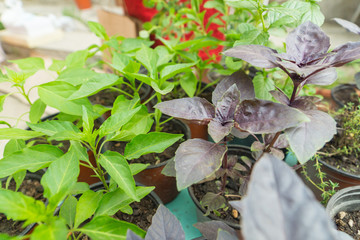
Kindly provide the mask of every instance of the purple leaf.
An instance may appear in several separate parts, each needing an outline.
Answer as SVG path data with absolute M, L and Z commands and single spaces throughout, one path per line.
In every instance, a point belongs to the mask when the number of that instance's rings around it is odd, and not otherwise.
M 182 143 L 177 150 L 175 156 L 175 165 L 177 180 L 177 186 L 179 190 L 183 189 L 208 177 L 212 175 L 215 171 L 219 169 L 221 165 L 223 157 L 226 151 L 226 147 L 222 145 L 218 145 L 201 139 L 191 139 Z
M 215 117 L 210 123 L 208 127 L 208 132 L 215 142 L 219 142 L 226 136 L 230 133 L 233 126 L 234 113 L 240 101 L 240 93 L 236 85 L 234 83 L 223 95 L 221 99 L 217 103 L 216 108 Z
M 269 154 L 265 154 L 254 167 L 248 189 L 247 195 L 244 197 L 239 206 L 239 202 L 230 202 L 233 207 L 241 211 L 242 219 L 242 231 L 244 239 L 265 240 L 273 239 L 280 240 L 333 240 L 337 239 L 334 233 L 335 226 L 330 220 L 323 207 L 315 198 L 312 192 L 306 187 L 302 181 L 290 167 L 275 157 Z
M 215 110 L 214 106 L 205 99 L 197 97 L 192 98 L 188 98 L 176 99 L 159 103 L 153 106 L 158 109 L 163 113 L 176 118 L 190 120 L 199 122 L 203 124 L 207 124 L 215 115 Z
M 240 70 L 225 78 L 217 84 L 216 88 L 215 89 L 212 94 L 212 101 L 214 105 L 217 105 L 217 102 L 221 99 L 223 95 L 231 86 L 235 84 L 240 92 L 240 97 L 241 101 L 247 99 L 251 99 L 255 98 L 254 86 L 253 85 L 252 81 L 244 72 Z
M 294 30 L 288 34 L 286 41 L 286 51 L 292 60 L 296 62 L 297 65 L 305 64 L 315 59 L 320 55 L 326 54 L 330 46 L 330 40 L 328 36 L 321 30 L 319 26 L 309 21 L 302 24 Z
M 319 101 L 321 100 L 317 97 L 313 96 L 302 96 L 300 97 L 296 97 L 294 101 L 292 102 L 291 107 L 298 108 L 296 109 L 303 110 L 316 110 L 317 108 L 318 107 L 314 104 Z
M 286 134 L 280 134 L 280 135 L 277 139 L 273 145 L 273 147 L 281 149 L 286 148 L 290 145 L 289 144 L 285 135 Z M 270 144 L 273 139 L 275 136 L 275 134 L 266 134 L 264 138 L 266 145 Z
M 278 101 L 283 104 L 288 105 L 289 105 L 290 101 L 290 99 L 288 97 L 281 89 L 277 88 L 277 90 L 272 90 L 268 92 Z
M 360 27 L 357 25 L 349 21 L 343 19 L 337 18 L 333 18 L 333 20 L 334 20 L 340 25 L 346 29 L 356 34 L 359 34 L 360 36 Z
M 242 139 L 243 139 L 249 136 L 250 134 L 251 133 L 241 131 L 238 129 L 233 127 L 231 131 L 231 134 L 236 137 Z
M 233 119 L 232 121 L 225 124 L 222 123 L 215 119 L 215 120 L 210 121 L 210 122 L 208 125 L 208 132 L 212 139 L 217 143 L 223 139 L 230 134 L 234 124 Z
M 331 55 L 330 55 L 324 59 L 323 63 L 328 65 L 332 67 L 338 67 L 343 66 L 343 65 L 352 61 L 360 58 L 360 42 L 349 42 L 338 47 L 331 51 Z
M 285 133 L 289 142 L 291 148 L 300 163 L 303 164 L 311 158 L 316 152 L 318 150 L 322 148 L 326 142 L 330 141 L 336 132 L 336 123 L 334 119 L 330 116 L 322 111 L 314 110 L 308 110 L 303 112 L 309 117 L 311 121 L 302 123 L 300 126 L 292 128 L 285 130 Z
M 239 239 L 236 234 L 231 234 L 228 232 L 220 229 L 218 233 L 218 237 L 217 240 L 237 240 Z
M 264 46 L 258 45 L 240 45 L 225 51 L 223 55 L 241 59 L 251 64 L 256 67 L 267 68 L 273 68 L 278 67 L 277 60 L 278 60 L 275 54 L 278 53 L 274 50 L 270 48 Z
M 329 69 L 325 69 L 311 76 L 306 78 L 306 84 L 325 85 L 329 85 L 335 82 L 337 78 L 337 73 L 335 68 L 327 68 Z
M 269 101 L 255 99 L 257 100 L 246 100 L 240 103 L 239 107 L 235 114 L 235 127 L 244 130 L 248 131 L 255 134 L 270 133 L 275 133 L 291 127 L 295 127 L 300 123 L 308 120 L 305 114 L 300 111 L 282 104 L 276 103 Z
M 143 238 L 141 238 L 141 237 L 137 235 L 129 229 L 127 232 L 126 236 L 126 240 L 143 240 Z
M 208 221 L 206 222 L 199 222 L 194 224 L 194 227 L 198 229 L 204 237 L 208 240 L 217 240 L 218 232 L 221 229 L 231 234 L 236 236 L 236 234 L 235 230 L 228 226 L 228 225 L 221 221 Z
M 180 223 L 176 217 L 164 206 L 160 205 L 152 219 L 152 223 L 147 232 L 146 237 L 145 235 L 145 240 L 149 240 L 170 239 L 177 239 L 181 240 L 183 239 L 185 240 L 185 234 L 183 229 Z

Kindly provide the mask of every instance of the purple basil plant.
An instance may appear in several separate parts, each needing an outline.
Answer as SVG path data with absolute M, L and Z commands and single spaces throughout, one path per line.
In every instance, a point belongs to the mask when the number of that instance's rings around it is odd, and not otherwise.
M 336 123 L 333 118 L 324 112 L 317 110 L 315 103 L 320 100 L 315 97 L 298 95 L 305 84 L 327 85 L 333 83 L 337 77 L 335 68 L 343 65 L 360 57 L 360 42 L 348 43 L 340 46 L 329 52 L 330 42 L 329 37 L 316 25 L 310 22 L 306 22 L 291 32 L 286 39 L 286 53 L 279 53 L 275 50 L 268 47 L 256 45 L 239 45 L 224 52 L 225 56 L 235 57 L 248 62 L 256 67 L 265 68 L 280 68 L 292 79 L 294 87 L 290 97 L 279 89 L 270 92 L 279 103 L 255 98 L 253 83 L 243 72 L 239 71 L 224 79 L 216 87 L 212 96 L 212 103 L 199 97 L 177 99 L 160 103 L 154 106 L 165 114 L 181 119 L 208 125 L 208 132 L 214 142 L 207 141 L 200 139 L 190 139 L 180 145 L 175 156 L 175 167 L 178 190 L 183 189 L 193 184 L 215 176 L 221 178 L 220 194 L 224 192 L 227 176 L 234 176 L 233 171 L 240 170 L 228 160 L 226 143 L 231 135 L 242 138 L 249 135 L 262 134 L 264 139 L 256 141 L 252 147 L 255 152 L 255 160 L 267 153 L 271 153 L 281 159 L 283 155 L 277 148 L 290 147 L 302 165 L 308 160 L 328 141 L 336 134 Z

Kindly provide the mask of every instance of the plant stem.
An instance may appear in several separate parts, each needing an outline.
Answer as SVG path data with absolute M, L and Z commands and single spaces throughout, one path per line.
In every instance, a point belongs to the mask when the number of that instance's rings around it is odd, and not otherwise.
M 128 96 L 128 97 L 132 98 L 135 97 L 130 94 L 118 88 L 112 87 L 108 88 L 114 91 L 116 91 Z
M 227 173 L 225 172 L 223 176 L 222 174 L 221 181 L 221 190 L 220 188 L 221 193 L 224 193 L 226 185 L 227 179 Z M 227 169 L 228 167 L 228 155 L 226 150 L 222 163 L 222 167 L 223 169 Z M 224 143 L 226 147 L 226 145 L 227 137 L 224 137 Z

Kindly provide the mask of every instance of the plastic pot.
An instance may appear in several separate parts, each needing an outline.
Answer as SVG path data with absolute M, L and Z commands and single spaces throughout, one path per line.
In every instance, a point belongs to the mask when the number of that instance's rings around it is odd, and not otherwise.
M 331 89 L 331 96 L 333 100 L 336 104 L 337 108 L 341 108 L 345 105 L 350 102 L 354 102 L 355 104 L 359 104 L 358 97 L 360 96 L 360 92 L 358 88 L 357 88 L 355 84 L 341 84 Z
M 43 174 L 46 173 L 42 170 L 40 170 L 34 173 L 28 172 L 27 171 L 25 179 L 31 179 L 38 180 L 40 183 Z M 29 225 L 17 236 L 24 236 L 30 234 L 34 229 L 36 225 L 36 223 L 34 223 Z M 1 178 L 1 183 L 7 180 L 7 178 L 3 178 L 2 180 Z M 47 204 L 46 202 L 45 204 Z
M 77 4 L 78 9 L 82 10 L 91 8 L 92 6 L 91 0 L 75 0 L 76 6 Z
M 214 220 L 221 221 L 225 223 L 229 226 L 236 230 L 239 236 L 239 239 L 242 239 L 241 228 L 240 230 L 240 225 L 239 223 L 235 223 L 228 221 L 222 219 L 211 213 L 207 216 L 204 216 L 206 212 L 206 211 L 201 205 L 198 199 L 195 197 L 193 187 L 188 187 L 189 194 L 194 203 L 196 207 L 196 212 L 198 221 L 201 222 L 209 221 Z M 229 155 L 233 155 L 235 154 L 239 156 L 246 156 L 252 159 L 250 148 L 245 146 L 235 145 L 228 145 L 228 153 Z
M 330 199 L 326 207 L 326 211 L 329 215 L 332 219 L 333 218 L 341 211 L 345 211 L 349 212 L 356 211 L 360 211 L 360 186 L 355 186 L 351 187 L 345 188 L 335 193 Z
M 163 169 L 170 159 L 163 162 L 155 165 L 151 165 L 141 172 L 135 175 L 134 176 L 135 181 L 146 186 L 155 186 L 155 192 L 164 203 L 165 204 L 171 202 L 179 193 L 177 189 L 175 177 L 166 176 L 161 173 Z M 190 138 L 190 131 L 187 125 L 181 121 L 173 118 L 170 122 L 172 122 L 177 125 L 181 128 L 184 135 L 185 140 Z

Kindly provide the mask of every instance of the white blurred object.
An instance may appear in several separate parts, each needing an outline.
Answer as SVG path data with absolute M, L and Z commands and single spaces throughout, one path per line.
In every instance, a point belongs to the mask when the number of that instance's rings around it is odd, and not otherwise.
M 55 31 L 56 29 L 49 17 L 35 15 L 31 13 L 26 12 L 23 8 L 21 0 L 5 0 L 5 6 L 6 8 L 4 12 L 2 13 L 1 20 L 4 26 L 7 30 L 16 34 L 20 34 L 25 35 L 31 37 L 36 37 L 42 35 L 51 33 Z

